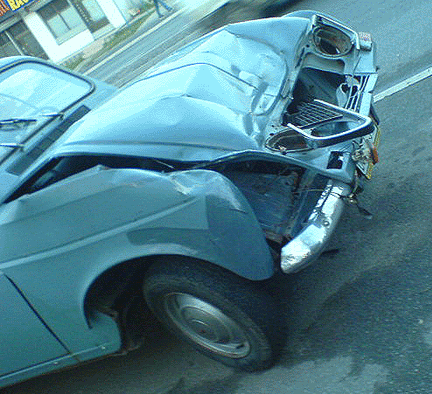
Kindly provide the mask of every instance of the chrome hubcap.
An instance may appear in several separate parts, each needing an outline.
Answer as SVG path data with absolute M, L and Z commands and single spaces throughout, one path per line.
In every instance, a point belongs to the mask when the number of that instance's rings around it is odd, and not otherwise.
M 249 342 L 243 332 L 242 328 L 232 319 L 226 315 L 219 309 L 206 302 L 191 295 L 183 293 L 171 293 L 165 296 L 164 305 L 166 311 L 176 326 L 188 337 L 193 341 L 207 349 L 221 355 L 232 358 L 241 358 L 249 354 L 250 348 Z

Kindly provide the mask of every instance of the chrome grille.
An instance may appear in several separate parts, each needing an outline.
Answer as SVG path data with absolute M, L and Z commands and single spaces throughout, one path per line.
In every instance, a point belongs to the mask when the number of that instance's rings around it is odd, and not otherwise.
M 367 84 L 369 80 L 369 76 L 362 76 L 358 77 L 355 77 L 358 79 L 359 83 L 353 91 L 348 99 L 346 105 L 343 107 L 354 111 L 358 111 L 359 110 L 359 106 L 362 95 L 366 88 Z
M 320 103 L 321 102 L 305 102 L 299 103 L 297 109 L 299 110 L 294 115 L 292 121 L 293 124 L 302 128 L 309 128 L 324 122 L 340 119 L 344 116 L 341 113 Z

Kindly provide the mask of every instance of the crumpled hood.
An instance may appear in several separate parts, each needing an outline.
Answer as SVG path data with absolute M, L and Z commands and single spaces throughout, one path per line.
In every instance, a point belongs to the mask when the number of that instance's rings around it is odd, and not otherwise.
M 212 160 L 233 152 L 262 149 L 263 143 L 262 130 L 269 114 L 280 96 L 296 53 L 299 40 L 306 30 L 309 20 L 301 18 L 284 18 L 248 22 L 228 26 L 199 40 L 177 52 L 161 65 L 151 70 L 150 75 L 125 89 L 97 110 L 92 112 L 71 128 L 68 138 L 57 151 L 64 152 L 73 152 L 125 154 L 177 160 Z
M 106 153 L 155 157 L 178 160 L 206 160 L 210 154 L 215 157 L 233 151 L 249 149 L 257 149 L 257 142 L 247 134 L 248 127 L 247 122 L 253 122 L 247 114 L 237 113 L 226 107 L 186 96 L 174 96 L 137 104 L 132 106 L 109 106 L 106 111 L 99 111 L 86 118 L 61 148 L 63 151 L 67 149 Z

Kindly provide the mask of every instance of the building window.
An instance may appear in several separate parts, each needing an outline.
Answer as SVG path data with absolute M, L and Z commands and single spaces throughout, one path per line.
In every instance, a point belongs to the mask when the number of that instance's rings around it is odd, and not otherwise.
M 25 55 L 34 56 L 46 59 L 48 58 L 46 54 L 36 39 L 26 26 L 24 22 L 20 21 L 15 24 L 6 30 L 9 35 L 18 47 L 21 52 Z
M 108 25 L 109 22 L 103 11 L 99 5 L 96 0 L 75 0 L 74 4 L 76 8 L 89 30 L 93 33 Z
M 20 55 L 20 52 L 19 52 L 5 32 L 1 32 L 0 35 L 0 57 L 3 57 Z
M 56 39 L 58 43 L 64 42 L 75 35 L 86 29 L 85 25 L 78 13 L 68 0 L 55 0 L 38 10 L 39 14 L 46 24 Z
M 4 31 L 0 33 L 0 57 L 23 55 L 35 56 L 46 59 L 48 58 L 43 49 L 35 38 L 22 21 L 19 21 Z

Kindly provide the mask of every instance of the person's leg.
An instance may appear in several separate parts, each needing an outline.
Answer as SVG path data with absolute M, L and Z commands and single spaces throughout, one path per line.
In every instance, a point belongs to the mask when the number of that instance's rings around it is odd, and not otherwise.
M 155 7 L 158 15 L 158 17 L 162 17 L 162 15 L 159 8 L 159 0 L 153 0 L 154 2 Z
M 172 9 L 173 8 L 168 5 L 162 0 L 156 0 L 159 1 L 162 6 L 165 7 L 166 10 L 171 11 Z

